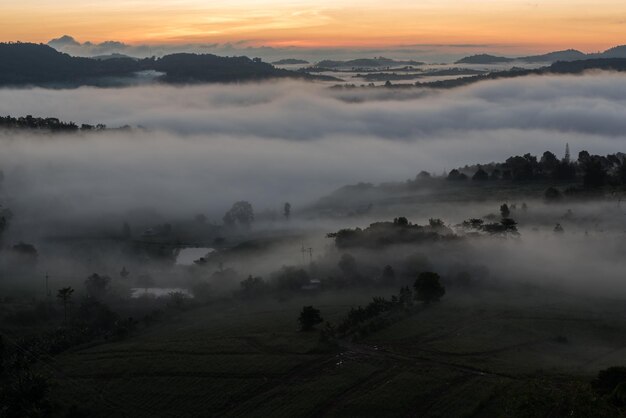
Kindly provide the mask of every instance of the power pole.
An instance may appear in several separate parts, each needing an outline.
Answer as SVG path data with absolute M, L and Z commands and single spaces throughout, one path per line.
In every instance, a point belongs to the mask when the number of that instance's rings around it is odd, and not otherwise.
M 46 297 L 50 298 L 49 283 L 49 276 L 47 272 L 46 271 L 45 278 L 45 283 Z

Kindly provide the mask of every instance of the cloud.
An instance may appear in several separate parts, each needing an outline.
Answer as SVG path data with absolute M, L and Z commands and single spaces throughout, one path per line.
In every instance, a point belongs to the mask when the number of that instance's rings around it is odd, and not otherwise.
M 538 77 L 488 82 L 450 91 L 398 90 L 330 90 L 317 85 L 292 82 L 231 85 L 209 85 L 185 87 L 148 86 L 119 89 L 82 88 L 73 90 L 0 89 L 0 114 L 50 116 L 81 123 L 144 126 L 146 130 L 48 137 L 40 134 L 2 135 L 0 165 L 6 174 L 5 191 L 13 197 L 13 205 L 26 213 L 45 216 L 50 207 L 60 209 L 54 213 L 65 216 L 121 212 L 147 206 L 165 213 L 184 215 L 203 212 L 217 216 L 235 200 L 248 199 L 258 208 L 278 209 L 285 200 L 301 206 L 343 185 L 360 181 L 381 182 L 411 178 L 422 169 L 438 173 L 468 163 L 498 161 L 528 152 L 539 154 L 548 149 L 560 155 L 568 141 L 574 155 L 581 149 L 603 154 L 624 151 L 626 77 L 615 73 L 577 77 Z

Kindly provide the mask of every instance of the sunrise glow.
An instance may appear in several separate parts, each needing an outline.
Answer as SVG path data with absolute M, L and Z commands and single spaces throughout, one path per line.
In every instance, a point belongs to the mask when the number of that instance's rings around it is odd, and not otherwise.
M 46 0 L 26 0 L 0 6 L 0 40 L 44 42 L 63 34 L 69 34 L 81 41 L 101 42 L 107 40 L 117 40 L 132 44 L 216 43 L 237 42 L 247 45 L 318 47 L 411 45 L 416 44 L 484 44 L 529 47 L 539 50 L 574 47 L 587 51 L 594 51 L 622 43 L 626 37 L 626 3 L 619 0 L 582 1 L 551 0 L 531 2 L 520 0 L 470 0 L 416 1 L 399 0 L 384 3 L 370 0 L 309 1 L 258 0 L 232 1 L 170 0 L 97 1 L 65 0 L 54 2 Z

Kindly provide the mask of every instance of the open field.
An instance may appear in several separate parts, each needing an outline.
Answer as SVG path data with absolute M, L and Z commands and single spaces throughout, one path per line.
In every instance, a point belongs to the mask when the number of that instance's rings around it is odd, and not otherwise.
M 369 302 L 368 292 L 300 297 L 283 302 L 271 300 L 225 307 L 213 306 L 190 310 L 128 340 L 94 345 L 64 353 L 41 367 L 54 376 L 54 397 L 92 416 L 119 416 L 121 410 L 128 416 L 418 416 L 433 417 L 460 416 L 546 416 L 546 410 L 556 412 L 569 408 L 574 416 L 584 416 L 592 407 L 588 384 L 598 370 L 623 363 L 626 353 L 626 306 L 610 300 L 587 300 L 580 296 L 546 293 L 531 289 L 521 295 L 518 288 L 515 293 L 503 290 L 471 295 L 451 294 L 441 303 L 426 307 L 385 329 L 357 341 L 342 341 L 336 350 L 321 349 L 317 332 L 298 333 L 295 320 L 301 306 L 312 304 L 320 309 L 325 320 L 337 321 L 353 306 Z

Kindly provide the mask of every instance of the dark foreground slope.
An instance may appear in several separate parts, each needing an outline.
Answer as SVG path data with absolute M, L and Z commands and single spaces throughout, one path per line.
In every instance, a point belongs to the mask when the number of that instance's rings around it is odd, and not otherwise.
M 442 417 L 618 417 L 620 409 L 595 393 L 592 383 L 598 371 L 624 359 L 626 323 L 619 316 L 623 308 L 609 301 L 598 302 L 527 290 L 521 295 L 518 290 L 468 295 L 450 293 L 445 300 L 435 305 L 417 308 L 414 313 L 381 330 L 354 341 L 342 340 L 335 349 L 320 345 L 318 332 L 298 332 L 295 320 L 303 304 L 319 306 L 324 319 L 335 323 L 352 307 L 366 302 L 379 291 L 313 295 L 282 302 L 274 300 L 247 302 L 235 306 L 217 305 L 190 311 L 130 339 L 80 348 L 59 356 L 43 370 L 54 378 L 53 395 L 66 408 L 72 407 L 88 416 L 178 417 L 207 416 L 234 417 L 269 416 L 282 417 L 331 416 L 387 417 L 398 416 Z

